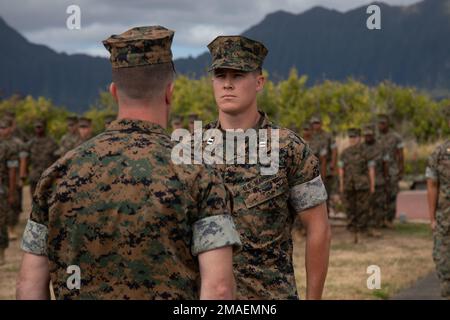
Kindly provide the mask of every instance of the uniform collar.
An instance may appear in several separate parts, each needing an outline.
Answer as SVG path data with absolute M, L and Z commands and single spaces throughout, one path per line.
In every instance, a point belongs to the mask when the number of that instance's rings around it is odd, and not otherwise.
M 258 112 L 260 115 L 260 119 L 259 119 L 257 124 L 252 128 L 256 130 L 260 129 L 264 129 L 269 127 L 273 124 L 272 123 L 265 112 L 258 110 Z M 222 130 L 220 125 L 220 121 L 218 120 L 216 120 L 212 127 L 216 129 L 218 129 Z
M 121 119 L 111 122 L 105 131 L 125 131 L 129 132 L 138 131 L 145 133 L 155 133 L 162 134 L 166 135 L 167 134 L 164 128 L 157 124 L 147 121 L 132 119 Z

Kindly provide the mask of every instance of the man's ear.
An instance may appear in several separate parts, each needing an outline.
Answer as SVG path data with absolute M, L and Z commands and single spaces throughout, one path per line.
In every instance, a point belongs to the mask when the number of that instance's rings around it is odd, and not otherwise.
M 259 92 L 263 90 L 264 86 L 266 80 L 264 75 L 260 74 L 258 76 L 257 74 L 256 82 L 257 80 L 256 87 L 256 91 Z
M 118 102 L 118 98 L 117 87 L 114 82 L 111 82 L 110 86 L 109 87 L 109 91 L 113 97 L 116 102 Z
M 172 101 L 172 99 L 174 88 L 174 82 L 170 82 L 166 87 L 165 94 L 165 100 L 166 104 L 170 106 Z

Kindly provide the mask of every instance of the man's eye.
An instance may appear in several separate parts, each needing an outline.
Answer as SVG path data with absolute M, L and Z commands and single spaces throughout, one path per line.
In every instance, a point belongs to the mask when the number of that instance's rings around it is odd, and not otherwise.
M 233 75 L 237 78 L 243 77 L 243 74 L 239 73 L 235 73 L 237 74 Z

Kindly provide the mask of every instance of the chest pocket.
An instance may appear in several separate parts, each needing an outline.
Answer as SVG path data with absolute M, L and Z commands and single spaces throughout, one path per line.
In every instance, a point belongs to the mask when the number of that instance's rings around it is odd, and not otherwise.
M 248 209 L 264 204 L 271 206 L 279 207 L 283 202 L 287 204 L 287 196 L 288 186 L 286 177 L 282 175 L 278 175 L 273 177 L 258 177 L 247 183 L 242 187 L 242 195 L 243 195 L 245 204 Z M 269 200 L 278 200 L 278 204 L 274 203 L 274 201 L 268 203 Z

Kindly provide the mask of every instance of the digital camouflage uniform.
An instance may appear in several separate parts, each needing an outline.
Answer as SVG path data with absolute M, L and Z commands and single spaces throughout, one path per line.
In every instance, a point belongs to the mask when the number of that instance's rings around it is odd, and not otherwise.
M 25 251 L 48 256 L 52 283 L 57 299 L 70 298 L 95 299 L 197 299 L 199 295 L 199 267 L 196 256 L 200 253 L 225 246 L 241 245 L 230 214 L 231 198 L 219 176 L 203 165 L 174 165 L 171 159 L 171 151 L 175 144 L 161 126 L 145 121 L 123 119 L 112 122 L 104 132 L 69 152 L 43 173 L 35 194 L 31 216 L 24 233 L 22 247 Z M 160 27 L 143 27 L 133 29 L 113 38 L 122 37 L 125 42 L 129 39 L 128 47 L 131 60 L 128 65 L 112 63 L 113 67 L 131 67 L 143 59 L 131 55 L 147 54 L 156 59 L 160 52 L 166 53 L 173 38 L 173 31 Z M 68 275 L 65 270 L 71 265 L 80 266 L 81 288 L 69 290 L 66 285 Z M 163 48 L 158 46 L 162 39 L 169 44 Z M 107 46 L 114 56 L 114 47 Z M 149 58 L 147 64 L 156 63 Z
M 69 130 L 69 131 L 63 135 L 60 141 L 59 145 L 59 149 L 55 152 L 55 156 L 59 158 L 69 151 L 73 149 L 82 143 L 81 137 L 79 136 L 78 132 L 74 133 L 71 132 L 70 129 L 77 125 L 78 123 L 78 118 L 74 116 L 71 116 L 67 118 L 67 126 Z
M 14 161 L 14 166 L 16 169 L 16 186 L 17 186 L 16 190 L 15 199 L 14 203 L 10 206 L 8 214 L 8 225 L 13 227 L 17 225 L 19 221 L 19 217 L 22 210 L 22 189 L 19 182 L 20 179 L 19 174 L 19 159 L 24 156 L 23 153 L 25 149 L 25 143 L 16 136 L 11 136 L 5 140 L 11 150 L 12 153 L 15 154 L 16 161 Z
M 260 120 L 254 129 L 279 130 L 279 171 L 275 174 L 262 176 L 261 171 L 263 166 L 259 160 L 254 165 L 247 161 L 242 164 L 237 164 L 236 153 L 231 164 L 216 164 L 215 166 L 222 176 L 225 184 L 233 193 L 233 216 L 243 244 L 243 250 L 235 255 L 234 264 L 238 299 L 298 299 L 292 260 L 293 245 L 291 235 L 294 219 L 298 213 L 325 202 L 327 195 L 319 173 L 318 161 L 302 139 L 293 132 L 272 123 L 264 113 L 260 112 Z M 260 68 L 267 50 L 261 43 L 239 36 L 222 37 L 217 38 L 208 46 L 213 58 L 211 69 L 226 68 L 241 70 L 247 72 Z M 268 134 L 269 141 L 257 141 L 258 149 L 264 148 L 268 154 L 274 152 L 270 138 L 272 134 Z M 208 138 L 203 147 L 225 143 L 226 135 L 223 141 Z M 205 129 L 220 128 L 220 123 L 216 121 L 208 125 Z M 249 146 L 247 141 L 245 148 L 248 152 Z
M 389 158 L 385 154 L 382 144 L 374 138 L 372 143 L 364 142 L 362 144 L 362 153 L 371 161 L 375 162 L 375 192 L 370 197 L 370 203 L 369 207 L 371 211 L 369 226 L 379 228 L 383 226 L 386 215 L 386 182 L 384 174 L 384 168 Z M 375 130 L 372 125 L 363 129 L 365 134 L 375 135 Z
M 387 191 L 386 215 L 385 217 L 388 221 L 392 222 L 395 218 L 396 212 L 396 200 L 399 189 L 400 172 L 396 156 L 398 150 L 403 149 L 404 145 L 401 136 L 397 133 L 391 129 L 385 134 L 379 133 L 378 140 L 383 147 L 388 163 L 388 167 L 389 181 L 386 189 Z
M 0 249 L 4 249 L 7 248 L 9 243 L 7 227 L 9 218 L 8 215 L 11 211 L 10 205 L 8 203 L 9 181 L 9 174 L 10 168 L 17 168 L 18 164 L 18 156 L 11 147 L 11 144 L 5 139 L 0 139 Z M 0 127 L 8 128 L 10 124 L 5 122 L 4 120 L 0 120 Z
M 339 167 L 344 170 L 344 201 L 348 222 L 347 229 L 353 232 L 357 232 L 366 231 L 370 225 L 370 190 L 369 167 L 376 164 L 368 158 L 368 157 L 363 151 L 363 147 L 360 142 L 359 144 L 346 148 L 340 156 Z
M 324 182 L 327 192 L 329 195 L 333 194 L 335 189 L 336 181 L 334 173 L 332 169 L 332 156 L 333 150 L 337 148 L 337 145 L 335 139 L 332 134 L 322 130 L 319 132 L 313 132 L 312 137 L 310 144 L 315 151 L 315 155 L 319 151 L 319 155 L 324 155 L 326 159 L 326 177 Z M 328 202 L 332 199 L 328 198 Z
M 437 208 L 436 213 L 436 228 L 434 234 L 434 241 L 433 256 L 436 266 L 437 273 L 441 283 L 442 295 L 450 300 L 450 140 L 448 140 L 438 147 L 429 158 L 426 173 L 427 178 L 437 181 L 439 185 L 439 191 Z
M 30 168 L 29 173 L 29 180 L 31 192 L 33 194 L 42 172 L 53 164 L 57 158 L 55 155 L 55 152 L 58 148 L 58 146 L 54 139 L 48 136 L 35 136 L 30 139 L 27 145 L 28 159 L 28 164 Z
M 77 134 L 73 134 L 69 132 L 62 136 L 59 146 L 59 149 L 55 152 L 55 156 L 60 157 L 64 155 L 64 154 L 78 146 L 82 142 L 80 136 Z

